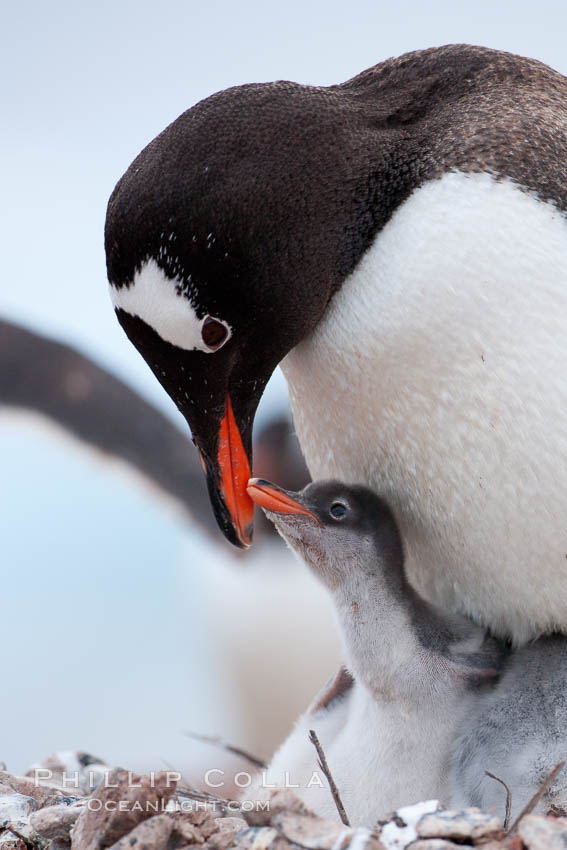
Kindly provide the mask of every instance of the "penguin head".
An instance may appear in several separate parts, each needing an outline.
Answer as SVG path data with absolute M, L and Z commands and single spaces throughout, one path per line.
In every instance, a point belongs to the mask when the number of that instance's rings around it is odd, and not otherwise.
M 382 676 L 391 672 L 390 660 L 379 668 L 377 654 L 369 650 L 377 637 L 394 632 L 401 652 L 409 645 L 413 661 L 405 684 L 410 691 L 430 690 L 440 678 L 447 676 L 464 688 L 475 687 L 496 680 L 509 650 L 507 646 L 487 635 L 483 629 L 464 617 L 443 612 L 421 599 L 409 584 L 405 576 L 403 547 L 396 521 L 388 505 L 366 486 L 352 486 L 334 480 L 314 482 L 299 492 L 286 491 L 263 479 L 252 478 L 248 485 L 249 495 L 264 511 L 282 537 L 332 593 L 351 651 L 351 659 L 357 676 L 368 683 L 375 682 L 378 668 Z M 399 684 L 400 670 L 395 670 L 395 677 Z
M 333 480 L 312 483 L 299 492 L 286 491 L 268 481 L 252 478 L 248 485 L 248 492 L 253 501 L 261 507 L 284 539 L 332 590 L 352 581 L 377 582 L 381 584 L 387 579 L 392 588 L 404 585 L 402 545 L 396 522 L 388 505 L 367 487 L 349 485 Z
M 187 420 L 206 470 L 210 495 L 219 525 L 231 542 L 244 548 L 251 542 L 253 506 L 245 487 L 251 472 L 251 434 L 256 407 L 274 367 L 316 326 L 332 296 L 368 247 L 379 223 L 375 208 L 377 175 L 370 176 L 369 150 L 375 128 L 365 126 L 361 96 L 340 85 L 323 89 L 285 82 L 241 86 L 215 94 L 184 113 L 141 152 L 118 183 L 109 201 L 104 233 L 111 297 L 121 326 Z

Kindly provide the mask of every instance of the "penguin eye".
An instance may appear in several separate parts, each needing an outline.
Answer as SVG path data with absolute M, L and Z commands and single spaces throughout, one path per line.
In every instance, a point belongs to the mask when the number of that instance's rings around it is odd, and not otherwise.
M 204 321 L 201 330 L 201 334 L 203 341 L 208 348 L 214 351 L 220 348 L 226 342 L 229 337 L 229 332 L 228 328 L 224 323 L 217 319 L 207 316 Z
M 346 515 L 347 509 L 343 503 L 339 502 L 334 502 L 330 508 L 330 513 L 333 518 L 338 519 L 342 519 Z

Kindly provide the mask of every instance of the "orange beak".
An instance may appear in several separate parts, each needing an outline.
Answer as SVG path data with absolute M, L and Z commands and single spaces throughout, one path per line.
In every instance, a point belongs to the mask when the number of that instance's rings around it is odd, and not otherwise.
M 251 478 L 248 483 L 247 492 L 254 503 L 274 513 L 285 514 L 300 514 L 305 515 L 319 522 L 318 518 L 302 504 L 294 499 L 285 491 L 273 484 L 260 478 Z
M 220 426 L 217 462 L 220 473 L 219 487 L 221 496 L 228 511 L 240 543 L 243 548 L 248 548 L 252 542 L 254 504 L 247 491 L 247 485 L 250 475 L 250 468 L 248 459 L 234 415 L 230 398 L 227 395 L 225 413 Z

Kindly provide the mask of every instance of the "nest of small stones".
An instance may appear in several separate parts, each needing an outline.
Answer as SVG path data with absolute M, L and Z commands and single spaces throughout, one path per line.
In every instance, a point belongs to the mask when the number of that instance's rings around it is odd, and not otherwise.
M 499 818 L 473 808 L 459 812 L 436 810 L 435 804 L 408 806 L 368 827 L 350 828 L 339 822 L 323 820 L 308 811 L 300 800 L 287 790 L 274 790 L 267 807 L 246 811 L 235 801 L 222 799 L 179 784 L 165 771 L 138 776 L 120 768 L 109 768 L 86 754 L 77 754 L 77 782 L 71 795 L 63 779 L 63 767 L 55 756 L 36 767 L 50 769 L 49 780 L 38 779 L 35 769 L 23 777 L 0 771 L 0 850 L 156 850 L 326 850 L 450 850 L 479 847 L 489 850 L 553 850 L 567 847 L 567 818 L 526 814 L 506 832 Z

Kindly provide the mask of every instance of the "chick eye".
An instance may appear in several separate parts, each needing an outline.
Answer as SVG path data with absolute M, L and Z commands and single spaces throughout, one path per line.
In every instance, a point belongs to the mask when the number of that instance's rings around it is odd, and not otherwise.
M 217 350 L 226 342 L 229 336 L 229 332 L 227 326 L 222 322 L 214 318 L 207 316 L 204 321 L 201 330 L 201 334 L 203 341 L 208 348 L 212 350 Z
M 339 519 L 343 518 L 347 511 L 346 506 L 342 503 L 336 502 L 331 505 L 330 509 L 330 513 L 334 518 Z

